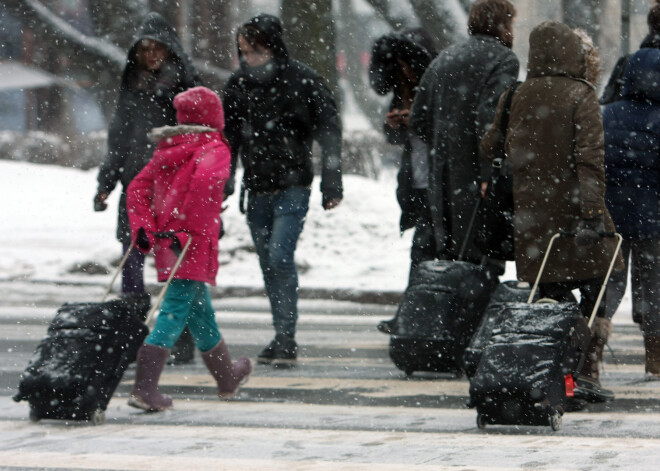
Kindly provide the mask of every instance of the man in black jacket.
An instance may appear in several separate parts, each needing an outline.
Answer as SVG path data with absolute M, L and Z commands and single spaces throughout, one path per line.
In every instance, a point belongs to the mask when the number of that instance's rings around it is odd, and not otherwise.
M 334 100 L 323 78 L 307 66 L 289 57 L 283 38 L 280 20 L 272 15 L 260 14 L 247 22 L 236 32 L 240 67 L 231 77 L 226 87 L 223 100 L 226 119 L 225 132 L 232 150 L 232 176 L 235 172 L 239 155 L 244 169 L 241 196 L 241 208 L 243 204 L 243 187 L 248 193 L 247 219 L 255 245 L 272 311 L 275 339 L 257 356 L 260 363 L 278 365 L 292 365 L 297 359 L 297 345 L 294 339 L 297 319 L 298 278 L 294 258 L 295 248 L 305 220 L 313 177 L 312 156 L 312 142 L 316 139 L 322 151 L 321 186 L 323 208 L 332 209 L 342 200 L 341 161 L 341 126 Z M 230 184 L 225 191 L 229 195 L 233 189 Z

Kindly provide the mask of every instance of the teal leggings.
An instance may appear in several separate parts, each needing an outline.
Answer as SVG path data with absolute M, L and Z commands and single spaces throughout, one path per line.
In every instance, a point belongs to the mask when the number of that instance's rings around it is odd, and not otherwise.
M 165 348 L 171 349 L 187 324 L 197 347 L 202 352 L 209 351 L 221 341 L 221 335 L 215 317 L 215 312 L 212 306 L 210 294 L 208 288 L 204 282 L 188 280 L 180 280 L 176 279 L 171 282 L 164 298 L 157 321 L 152 331 L 146 339 L 145 343 Z

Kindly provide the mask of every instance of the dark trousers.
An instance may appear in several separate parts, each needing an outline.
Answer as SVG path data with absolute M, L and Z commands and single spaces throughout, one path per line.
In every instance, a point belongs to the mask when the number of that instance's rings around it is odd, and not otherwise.
M 560 302 L 577 302 L 571 290 L 579 289 L 581 296 L 580 305 L 580 309 L 584 316 L 588 318 L 591 316 L 593 310 L 603 283 L 603 279 L 592 279 L 567 282 L 543 283 L 539 283 L 539 296 L 542 298 L 550 298 Z M 606 318 L 605 299 L 607 293 L 605 293 L 598 309 L 596 317 Z
M 641 324 L 645 335 L 660 336 L 660 239 L 648 239 L 646 240 L 623 240 L 622 251 L 626 269 L 613 273 L 608 285 L 608 289 L 606 301 L 607 317 L 611 318 L 617 310 L 626 291 L 629 268 L 630 272 L 632 299 L 632 307 L 633 319 Z
M 436 245 L 431 212 L 427 190 L 423 189 L 413 190 L 413 199 L 416 204 L 416 217 L 415 230 L 412 241 L 411 252 L 411 259 L 410 274 L 422 261 L 433 260 L 436 258 Z
M 145 293 L 144 278 L 144 270 L 145 254 L 136 248 L 133 248 L 127 259 L 122 271 L 122 293 Z M 123 244 L 123 253 L 124 255 L 129 248 L 131 244 Z

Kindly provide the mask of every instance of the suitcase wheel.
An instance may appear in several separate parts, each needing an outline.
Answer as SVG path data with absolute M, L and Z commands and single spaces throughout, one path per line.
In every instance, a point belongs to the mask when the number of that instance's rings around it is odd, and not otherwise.
M 414 370 L 407 369 L 406 371 L 405 369 L 405 374 L 407 378 L 411 378 L 413 376 L 414 372 Z
M 482 430 L 486 428 L 487 422 L 486 417 L 482 414 L 477 414 L 477 420 L 476 418 L 477 426 L 478 428 Z
M 96 409 L 90 416 L 90 420 L 89 420 L 92 425 L 100 425 L 104 423 L 105 419 L 105 413 L 104 411 L 100 409 Z
M 29 420 L 34 423 L 38 422 L 41 418 L 36 408 L 34 407 L 30 407 L 29 416 Z
M 553 431 L 557 431 L 561 429 L 562 423 L 562 416 L 558 413 L 560 412 L 555 412 L 553 415 L 549 416 L 549 424 L 551 427 Z

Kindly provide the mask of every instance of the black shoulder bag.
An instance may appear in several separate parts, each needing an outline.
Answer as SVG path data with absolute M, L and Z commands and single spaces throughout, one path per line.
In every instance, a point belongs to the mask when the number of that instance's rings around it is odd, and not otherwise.
M 515 82 L 508 91 L 500 119 L 500 134 L 492 165 L 492 172 L 488 187 L 477 216 L 478 223 L 474 242 L 477 248 L 485 255 L 492 258 L 502 260 L 514 260 L 513 218 L 514 214 L 513 191 L 513 176 L 511 172 L 506 172 L 504 168 L 504 162 L 506 158 L 505 147 L 505 141 L 508 127 L 512 98 L 516 89 L 520 82 Z

